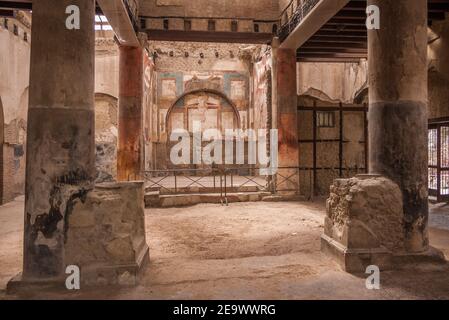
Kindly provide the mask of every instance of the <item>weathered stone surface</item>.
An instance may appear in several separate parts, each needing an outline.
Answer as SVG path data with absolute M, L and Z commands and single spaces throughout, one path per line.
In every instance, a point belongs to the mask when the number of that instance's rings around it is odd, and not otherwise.
M 116 165 L 117 143 L 100 143 L 96 142 L 96 166 L 97 172 L 96 181 L 97 183 L 110 182 L 114 181 L 116 176 Z
M 366 267 L 370 265 L 376 265 L 383 269 L 391 268 L 393 252 L 403 252 L 404 236 L 402 198 L 401 190 L 393 181 L 381 176 L 358 176 L 357 178 L 336 180 L 330 189 L 331 194 L 327 202 L 327 215 L 325 219 L 324 233 L 322 237 L 322 251 L 334 257 L 344 270 L 350 272 L 364 272 Z
M 369 73 L 369 98 L 370 108 L 368 116 L 369 128 L 369 172 L 383 175 L 397 183 L 402 192 L 404 217 L 406 232 L 405 247 L 409 253 L 420 253 L 428 250 L 429 244 L 427 228 L 428 212 L 428 144 L 428 63 L 427 59 L 428 47 L 427 1 L 423 0 L 410 1 L 402 0 L 393 1 L 369 0 L 367 4 L 379 6 L 381 14 L 381 29 L 368 31 Z
M 389 269 L 398 267 L 410 262 L 444 262 L 444 256 L 437 250 L 431 248 L 422 253 L 414 254 L 409 251 L 407 245 L 407 236 L 408 232 L 406 216 L 404 212 L 402 191 L 396 183 L 385 177 L 378 175 L 360 175 L 355 178 L 349 179 L 336 179 L 330 190 L 331 194 L 327 202 L 327 215 L 325 219 L 324 232 L 322 239 L 322 251 L 334 257 L 344 270 L 350 272 L 365 272 L 367 266 L 375 265 L 383 269 Z
M 116 180 L 117 176 L 117 160 L 118 128 L 118 112 L 117 99 L 105 94 L 95 94 L 95 132 L 96 154 L 96 183 L 111 182 Z
M 388 103 L 380 102 L 370 104 L 369 120 L 370 124 L 369 128 L 370 134 L 370 172 L 385 175 L 398 184 L 401 189 L 403 198 L 404 221 L 406 225 L 407 250 L 414 252 L 421 252 L 427 250 L 429 243 L 427 226 L 428 218 L 428 163 L 427 136 L 428 122 L 427 107 L 425 103 L 413 101 L 400 101 Z
M 64 248 L 66 239 L 67 221 L 75 202 L 82 199 L 93 186 L 95 167 L 94 136 L 94 64 L 95 34 L 89 23 L 94 21 L 94 1 L 65 0 L 57 1 L 43 0 L 37 2 L 33 9 L 32 47 L 30 77 L 27 142 L 25 209 L 24 264 L 23 277 L 30 280 L 64 277 Z M 76 33 L 64 27 L 66 16 L 62 14 L 69 5 L 77 5 L 80 10 L 80 19 L 85 22 Z
M 81 279 L 84 284 L 91 285 L 100 285 L 107 284 L 114 285 L 124 283 L 137 283 L 138 274 L 148 257 L 148 247 L 145 240 L 143 182 L 133 182 L 131 183 L 110 183 L 97 185 L 95 189 L 87 194 L 85 201 L 76 201 L 69 219 L 65 252 L 65 261 L 67 265 L 78 265 L 81 270 Z M 133 280 L 129 280 L 131 276 Z
M 358 178 L 336 180 L 331 187 L 331 193 L 327 203 L 327 215 L 325 225 L 325 234 L 349 248 L 366 249 L 384 247 L 392 251 L 402 251 L 404 240 L 402 197 L 399 187 L 388 178 L 378 177 L 362 179 Z
M 194 194 L 162 195 L 158 193 L 149 193 L 145 195 L 145 204 L 147 208 L 156 208 L 161 207 L 165 208 L 191 206 L 198 204 L 211 203 L 218 204 L 222 203 L 224 204 L 228 203 L 247 202 L 258 202 L 271 195 L 269 192 L 243 192 L 237 193 L 228 193 L 226 198 L 217 193 L 202 193 Z

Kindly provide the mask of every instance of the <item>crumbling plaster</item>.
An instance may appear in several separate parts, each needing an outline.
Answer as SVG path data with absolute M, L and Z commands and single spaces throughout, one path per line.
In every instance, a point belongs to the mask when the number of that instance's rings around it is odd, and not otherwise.
M 349 104 L 353 103 L 356 97 L 358 92 L 366 86 L 367 82 L 368 65 L 366 60 L 361 60 L 357 63 L 323 63 L 301 62 L 297 64 L 298 90 L 298 94 L 311 96 L 323 101 L 335 103 L 339 102 Z
M 144 215 L 144 189 L 142 181 L 133 183 L 111 183 L 99 184 L 81 200 L 76 200 L 73 204 L 73 210 L 67 219 L 70 226 L 67 232 L 67 237 L 65 249 L 65 263 L 81 266 L 83 277 L 83 283 L 89 285 L 122 285 L 129 286 L 136 285 L 139 275 L 138 271 L 143 264 L 147 263 L 149 258 L 148 254 L 149 250 L 146 241 Z
M 110 181 L 115 180 L 117 176 L 117 167 L 116 163 L 117 159 L 118 117 L 118 91 L 119 69 L 119 54 L 118 47 L 111 35 L 104 32 L 98 32 L 96 39 L 95 64 L 95 119 L 96 160 L 97 176 L 97 182 Z
M 449 101 L 449 58 L 447 53 L 449 50 L 449 20 L 447 20 L 434 22 L 433 24 L 429 29 L 429 37 L 430 43 L 428 48 L 429 68 L 429 108 L 430 114 L 429 116 L 431 119 L 447 117 L 449 116 L 449 106 L 447 102 Z
M 11 200 L 16 196 L 23 193 L 25 178 L 25 159 L 28 98 L 29 74 L 30 44 L 30 31 L 27 25 L 27 20 L 19 14 L 17 19 L 0 19 L 0 74 L 4 75 L 0 84 L 0 96 L 2 103 L 4 119 L 3 127 L 5 131 L 1 134 L 4 136 L 2 150 L 3 159 L 1 159 L 3 170 L 2 174 L 3 192 L 0 202 L 7 202 Z M 14 25 L 17 26 L 18 34 L 14 34 Z M 27 33 L 27 41 L 25 41 L 25 33 Z M 4 28 L 6 22 L 9 28 Z
M 95 70 L 95 93 L 105 94 L 113 97 L 118 98 L 119 63 L 119 54 L 118 47 L 112 37 L 98 38 L 96 39 Z
M 327 213 L 325 233 L 350 248 L 376 248 L 383 246 L 393 252 L 400 252 L 404 250 L 404 237 L 405 233 L 404 228 L 403 219 L 402 196 L 401 191 L 397 185 L 389 179 L 382 177 L 369 177 L 365 178 L 337 179 L 330 187 L 330 196 L 327 202 Z M 351 225 L 357 228 L 356 224 L 362 231 L 352 239 L 349 234 L 348 236 L 346 226 Z
M 162 16 L 200 17 L 213 17 L 242 18 L 252 18 L 274 20 L 278 18 L 279 14 L 279 0 L 249 0 L 245 1 L 237 0 L 197 0 L 193 1 L 179 0 L 145 0 L 140 2 L 139 14 L 143 16 L 153 16 L 157 17 Z
M 145 107 L 151 113 L 148 117 L 151 123 L 152 133 L 152 144 L 149 148 L 152 154 L 147 156 L 147 160 L 152 163 L 145 166 L 161 169 L 166 167 L 167 157 L 167 150 L 165 145 L 168 138 L 170 124 L 166 122 L 168 111 L 172 108 L 174 103 L 179 107 L 195 101 L 195 96 L 178 99 L 193 89 L 213 89 L 231 101 L 237 110 L 240 121 L 239 127 L 245 129 L 254 124 L 253 95 L 255 57 L 268 47 L 264 46 L 234 44 L 206 43 L 169 42 L 149 41 L 149 50 L 153 55 L 156 80 L 153 96 L 154 100 L 151 107 Z M 258 92 L 267 96 L 267 90 Z M 237 126 L 235 120 L 233 126 Z

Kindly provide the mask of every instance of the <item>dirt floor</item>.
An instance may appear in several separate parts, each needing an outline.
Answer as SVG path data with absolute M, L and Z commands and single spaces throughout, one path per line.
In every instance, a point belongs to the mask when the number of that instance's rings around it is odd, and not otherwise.
M 381 272 L 381 290 L 367 290 L 365 286 L 366 275 L 352 275 L 342 272 L 335 263 L 320 252 L 320 237 L 323 227 L 324 203 L 241 203 L 223 207 L 219 205 L 199 205 L 188 208 L 166 209 L 152 209 L 146 211 L 147 240 L 150 246 L 151 261 L 142 284 L 135 288 L 112 290 L 108 288 L 70 293 L 32 293 L 22 297 L 6 296 L 5 291 L 7 281 L 20 271 L 22 258 L 21 248 L 23 217 L 23 198 L 0 208 L 0 299 L 32 298 L 43 299 L 51 298 L 68 299 L 292 299 L 449 299 L 449 265 L 409 267 L 405 270 Z M 449 207 L 438 206 L 431 209 L 436 212 L 431 221 L 431 243 L 449 256 Z

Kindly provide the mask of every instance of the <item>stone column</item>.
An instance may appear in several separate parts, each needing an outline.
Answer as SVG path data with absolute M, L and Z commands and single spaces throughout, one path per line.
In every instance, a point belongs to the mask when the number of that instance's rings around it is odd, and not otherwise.
M 65 274 L 64 245 L 69 227 L 67 223 L 74 202 L 78 199 L 82 199 L 93 186 L 95 171 L 94 116 L 94 67 L 95 39 L 94 28 L 95 0 L 40 0 L 33 3 L 33 20 L 30 79 L 27 143 L 24 249 L 23 279 L 28 281 L 60 278 Z M 66 28 L 66 8 L 70 5 L 79 6 L 80 16 L 80 30 Z
M 117 176 L 119 181 L 139 180 L 141 176 L 142 164 L 142 120 L 143 86 L 143 49 L 139 47 L 120 46 L 119 93 L 119 129 L 117 166 Z
M 428 93 L 427 82 L 427 0 L 369 0 L 368 5 L 377 5 L 380 9 L 380 30 L 372 30 L 368 32 L 370 105 L 369 115 L 370 173 L 384 175 L 397 183 L 402 191 L 405 229 L 405 248 L 410 254 L 427 250 L 428 242 L 427 223 L 428 225 L 427 138 L 428 121 L 427 100 Z
M 279 142 L 278 161 L 279 167 L 299 167 L 298 117 L 297 102 L 296 51 L 292 49 L 282 49 L 277 47 L 276 39 L 273 44 L 273 120 L 275 123 L 273 127 L 278 129 L 278 134 Z M 277 173 L 285 177 L 290 177 L 290 181 L 283 181 L 284 177 L 278 176 L 277 181 L 277 191 L 288 190 L 293 190 L 298 188 L 299 177 L 296 169 L 280 169 Z

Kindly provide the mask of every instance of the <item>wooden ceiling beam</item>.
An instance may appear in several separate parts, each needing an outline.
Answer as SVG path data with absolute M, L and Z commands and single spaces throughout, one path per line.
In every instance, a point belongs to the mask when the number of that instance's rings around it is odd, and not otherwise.
M 147 30 L 149 40 L 166 41 L 180 41 L 203 42 L 237 43 L 258 44 L 267 44 L 271 43 L 273 36 L 271 33 L 240 32 L 219 32 L 197 31 L 188 31 L 166 30 Z

